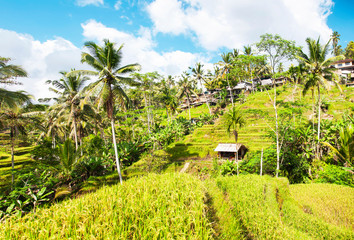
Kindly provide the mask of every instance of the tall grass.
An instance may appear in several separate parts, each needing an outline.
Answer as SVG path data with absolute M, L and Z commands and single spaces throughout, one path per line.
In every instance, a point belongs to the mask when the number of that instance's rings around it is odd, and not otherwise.
M 70 200 L 53 206 L 47 209 L 41 209 L 35 214 L 30 214 L 20 219 L 10 218 L 0 225 L 0 239 L 209 239 L 212 235 L 212 229 L 206 216 L 205 191 L 202 182 L 191 176 L 182 174 L 176 175 L 150 175 L 141 178 L 131 179 L 123 184 L 110 187 L 105 187 L 92 194 L 85 195 L 77 199 Z
M 305 212 L 295 201 L 291 196 L 289 190 L 287 179 L 277 179 L 266 176 L 244 175 L 245 176 L 220 178 L 217 181 L 218 186 L 227 194 L 235 210 L 241 219 L 241 223 L 250 238 L 261 239 L 354 239 L 354 232 L 347 229 L 330 224 L 317 217 Z
M 292 196 L 301 207 L 306 212 L 322 219 L 329 223 L 339 226 L 345 227 L 354 231 L 354 188 L 332 184 L 322 184 L 302 184 L 290 185 L 290 191 Z

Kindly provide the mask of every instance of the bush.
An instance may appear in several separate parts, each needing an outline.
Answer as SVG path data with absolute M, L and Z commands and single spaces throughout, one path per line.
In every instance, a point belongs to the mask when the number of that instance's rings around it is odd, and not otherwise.
M 323 163 L 323 166 L 318 169 L 314 172 L 314 176 L 315 176 L 314 182 L 319 183 L 332 183 L 340 185 L 345 185 L 349 186 L 354 187 L 354 174 L 353 174 L 347 170 L 345 168 L 334 165 L 328 164 Z

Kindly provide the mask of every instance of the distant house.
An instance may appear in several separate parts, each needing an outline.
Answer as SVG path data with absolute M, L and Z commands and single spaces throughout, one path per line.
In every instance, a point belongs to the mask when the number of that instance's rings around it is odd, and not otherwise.
M 344 79 L 347 86 L 352 86 L 354 81 L 354 60 L 352 59 L 345 59 L 333 63 L 331 67 L 334 68 L 338 69 L 336 72 Z
M 233 144 L 227 143 L 221 143 L 213 150 L 217 152 L 218 152 L 218 157 L 223 158 L 234 159 L 232 160 L 236 159 L 236 155 L 238 154 L 237 158 L 239 159 L 237 160 L 242 160 L 247 152 L 248 150 L 248 148 L 244 145 L 240 143 Z

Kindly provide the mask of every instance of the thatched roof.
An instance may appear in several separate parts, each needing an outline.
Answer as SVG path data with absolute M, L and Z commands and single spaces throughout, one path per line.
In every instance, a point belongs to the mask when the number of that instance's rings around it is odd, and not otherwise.
M 214 151 L 219 152 L 238 152 L 238 151 L 243 145 L 246 148 L 243 144 L 238 143 L 236 144 L 224 143 L 220 143 L 214 150 Z

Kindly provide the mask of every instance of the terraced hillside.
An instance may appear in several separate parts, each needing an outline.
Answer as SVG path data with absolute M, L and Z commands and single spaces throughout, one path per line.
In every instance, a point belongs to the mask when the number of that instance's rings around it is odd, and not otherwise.
M 11 181 L 11 147 L 10 143 L 9 134 L 5 132 L 1 133 L 0 134 L 0 144 L 1 142 L 0 151 L 0 187 L 4 185 L 5 185 L 6 182 Z M 32 146 L 28 147 L 23 147 L 23 142 L 21 141 L 16 141 L 15 144 L 15 152 L 14 156 L 15 170 L 19 170 L 23 168 L 25 166 L 31 165 L 33 162 L 30 156 L 30 152 L 33 148 Z
M 246 102 L 241 105 L 241 107 L 247 122 L 245 127 L 240 129 L 238 142 L 246 145 L 252 152 L 266 148 L 272 144 L 272 140 L 268 137 L 272 127 L 274 127 L 274 119 L 273 121 L 274 111 L 269 96 L 267 92 L 257 92 L 248 96 Z M 206 125 L 197 129 L 183 140 L 172 144 L 168 147 L 168 151 L 172 156 L 173 160 L 186 160 L 200 158 L 204 158 L 208 156 L 216 156 L 214 150 L 218 143 L 234 143 L 234 137 L 227 134 L 225 128 L 222 118 L 219 118 L 214 125 Z M 293 120 L 298 124 L 303 121 L 307 121 L 312 118 L 313 113 L 312 108 L 313 101 L 310 94 L 304 97 L 300 95 L 300 89 L 296 92 L 288 86 L 284 86 L 277 89 L 279 95 L 277 97 L 279 113 L 291 109 L 297 112 L 297 116 Z M 344 88 L 342 92 L 333 87 L 329 92 L 323 92 L 322 102 L 329 108 L 322 114 L 322 119 L 337 119 L 341 118 L 344 112 L 354 111 L 354 88 Z M 205 106 L 192 109 L 192 117 L 197 117 L 203 113 L 208 113 L 208 109 Z M 188 117 L 187 111 L 180 115 Z M 269 91 L 271 97 L 273 92 Z
M 47 208 L 40 209 L 23 217 L 12 217 L 0 222 L 0 239 L 183 239 L 315 239 L 354 239 L 354 233 L 350 227 L 354 224 L 350 208 L 354 194 L 354 188 L 333 185 L 311 184 L 303 185 L 294 189 L 285 178 L 273 178 L 269 176 L 247 175 L 214 178 L 204 181 L 190 175 L 189 174 L 150 174 L 143 177 L 130 179 L 122 185 L 106 186 L 93 193 L 87 194 L 79 198 L 67 200 Z M 320 192 L 326 192 L 332 203 L 331 205 L 321 204 L 322 213 L 318 214 L 313 206 L 314 202 L 321 200 L 318 194 L 311 195 L 311 191 Z M 331 206 L 343 205 L 332 212 Z M 327 214 L 332 214 L 331 219 L 323 218 Z M 306 198 L 301 197 L 302 193 L 306 193 Z M 326 191 L 321 190 L 327 187 Z

